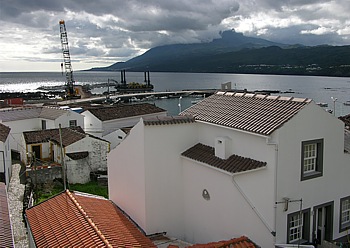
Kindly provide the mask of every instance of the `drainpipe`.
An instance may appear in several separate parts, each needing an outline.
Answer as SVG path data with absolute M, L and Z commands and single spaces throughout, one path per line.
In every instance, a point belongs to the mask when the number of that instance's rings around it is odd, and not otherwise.
M 269 225 L 265 219 L 260 213 L 241 188 L 235 180 L 235 175 L 232 175 L 232 181 L 235 186 L 246 201 L 262 222 L 272 235 L 276 234 L 275 233 L 275 232 Z
M 274 178 L 274 193 L 275 203 L 277 202 L 277 179 L 278 161 L 278 144 L 275 142 L 271 142 L 271 137 L 267 137 L 266 140 L 266 144 L 269 145 L 274 145 L 275 147 L 275 161 Z M 276 230 L 277 220 L 277 204 L 275 204 L 274 208 L 274 230 Z M 274 243 L 276 243 L 276 231 L 274 231 Z

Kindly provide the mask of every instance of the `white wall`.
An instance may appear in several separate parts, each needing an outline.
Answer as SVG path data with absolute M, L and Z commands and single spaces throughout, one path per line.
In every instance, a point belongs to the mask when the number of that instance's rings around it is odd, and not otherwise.
M 85 132 L 96 136 L 97 137 L 102 137 L 103 130 L 102 125 L 102 121 L 100 120 L 96 117 L 88 110 L 86 112 L 85 110 L 82 114 L 84 117 L 84 130 Z
M 232 180 L 232 176 L 199 163 L 194 162 L 188 159 L 183 159 L 183 176 L 185 212 L 185 240 L 192 243 L 205 243 L 222 240 L 226 240 L 245 235 L 262 247 L 273 247 L 273 237 L 268 229 L 242 195 L 236 187 Z M 266 178 L 267 170 L 260 170 L 236 176 L 236 180 L 254 204 L 252 205 L 259 210 L 265 210 L 258 207 L 258 201 L 268 201 L 265 197 L 269 192 L 268 185 L 270 181 Z M 249 184 L 260 194 L 260 198 L 253 198 L 246 189 Z M 204 189 L 208 191 L 210 196 L 210 200 L 204 199 L 202 195 Z M 268 210 L 272 212 L 273 208 Z M 246 182 L 245 186 L 242 182 Z M 265 219 L 268 216 L 264 215 Z
M 87 137 L 70 145 L 65 148 L 65 154 L 67 153 L 82 152 L 86 151 L 89 153 L 88 157 L 83 159 L 77 160 L 73 160 L 66 156 L 65 157 L 65 164 L 67 169 L 67 173 L 68 179 L 71 183 L 86 183 L 90 181 L 90 172 L 100 170 L 107 170 L 107 155 L 109 146 L 108 142 L 97 139 L 91 137 Z
M 344 155 L 344 124 L 332 115 L 326 112 L 321 108 L 312 103 L 301 111 L 278 131 L 278 148 L 279 152 L 278 161 L 278 182 L 277 200 L 281 201 L 283 197 L 287 197 L 293 200 L 303 199 L 303 209 L 311 208 L 334 200 L 333 231 L 333 240 L 345 235 L 345 233 L 339 234 L 339 198 L 350 195 L 349 179 L 350 171 L 350 160 Z M 323 176 L 317 178 L 301 181 L 301 145 L 302 141 L 312 140 L 324 138 L 323 172 Z M 283 204 L 277 206 L 277 235 L 276 239 L 277 243 L 285 243 L 287 240 L 287 214 L 298 211 L 299 209 L 299 202 L 289 204 L 289 210 L 283 213 Z M 312 240 L 312 233 L 310 233 L 310 240 Z
M 146 214 L 147 218 L 146 227 L 147 234 L 166 231 L 168 235 L 182 239 L 184 236 L 184 201 L 183 196 L 185 188 L 183 188 L 183 174 L 181 153 L 197 143 L 198 141 L 198 135 L 196 123 L 188 124 L 158 125 L 145 126 L 144 140 L 145 158 L 146 194 Z
M 48 127 L 48 129 L 51 128 L 58 128 L 60 123 L 62 128 L 69 127 L 69 124 L 70 120 L 76 120 L 77 126 L 84 128 L 84 116 L 80 114 L 70 110 L 65 110 L 66 112 L 66 114 L 62 115 L 55 120 L 55 127 Z
M 5 142 L 1 142 L 0 140 L 0 172 L 4 172 L 5 174 L 5 183 L 8 190 L 9 183 L 12 175 L 12 167 L 11 154 L 9 138 L 11 136 L 8 136 Z
M 110 148 L 111 150 L 115 148 L 118 144 L 124 140 L 127 135 L 127 134 L 120 129 L 116 130 L 117 131 L 112 132 L 105 136 L 103 136 L 103 140 L 104 139 L 110 142 Z
M 145 229 L 146 225 L 146 211 L 145 207 L 146 203 L 145 188 L 145 173 L 144 158 L 145 154 L 144 141 L 144 127 L 142 122 L 139 122 L 130 132 L 128 136 L 113 150 L 108 155 L 108 185 L 109 199 L 116 203 L 120 208 L 127 212 L 131 217 L 141 228 Z

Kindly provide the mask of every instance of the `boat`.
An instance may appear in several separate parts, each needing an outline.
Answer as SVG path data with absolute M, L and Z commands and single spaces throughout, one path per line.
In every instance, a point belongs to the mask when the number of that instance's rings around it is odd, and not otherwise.
M 319 103 L 315 103 L 321 107 L 328 107 L 328 103 L 318 102 Z
M 350 101 L 347 101 L 343 103 L 345 106 L 350 106 Z

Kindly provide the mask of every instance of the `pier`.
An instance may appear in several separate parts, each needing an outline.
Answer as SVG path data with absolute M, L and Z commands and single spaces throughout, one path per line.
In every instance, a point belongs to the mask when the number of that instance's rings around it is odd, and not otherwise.
M 202 95 L 209 96 L 213 94 L 218 90 L 216 89 L 204 89 L 202 90 L 188 90 L 176 91 L 154 92 L 134 93 L 124 94 L 120 94 L 100 96 L 93 96 L 88 98 L 74 99 L 69 100 L 57 101 L 57 105 L 67 105 L 81 103 L 89 102 L 90 103 L 95 103 L 102 102 L 108 100 L 112 102 L 116 102 L 119 98 L 122 101 L 128 101 L 131 99 L 141 99 L 153 96 L 157 98 L 163 98 L 161 97 L 169 98 L 173 97 L 174 98 L 184 97 L 192 95 Z

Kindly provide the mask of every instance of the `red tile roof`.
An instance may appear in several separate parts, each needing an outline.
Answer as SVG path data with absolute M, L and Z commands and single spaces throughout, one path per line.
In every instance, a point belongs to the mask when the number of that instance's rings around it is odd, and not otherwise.
M 8 248 L 14 247 L 12 231 L 10 218 L 9 213 L 9 208 L 8 204 L 6 186 L 4 183 L 0 182 L 0 247 L 10 247 Z
M 5 142 L 9 134 L 11 129 L 7 126 L 2 124 L 1 122 L 0 125 L 0 140 L 1 142 Z
M 257 247 L 255 244 L 246 237 L 244 236 L 243 236 L 239 238 L 230 239 L 232 240 L 224 241 L 214 242 L 206 244 L 198 244 L 188 247 L 191 248 L 227 248 L 253 248 Z
M 91 108 L 87 108 L 85 109 L 89 111 L 99 119 L 99 120 L 104 121 L 123 118 L 137 116 L 145 115 L 149 114 L 166 112 L 167 111 L 163 109 L 156 106 L 152 104 L 146 103 L 141 103 L 143 104 L 119 105 L 107 107 Z
M 231 173 L 237 173 L 250 170 L 261 168 L 266 166 L 266 162 L 261 162 L 250 158 L 246 158 L 236 155 L 232 155 L 226 159 L 222 159 L 215 156 L 215 152 L 214 148 L 200 143 L 199 143 L 194 146 L 183 152 L 182 155 L 191 159 L 210 165 L 219 169 L 227 171 Z
M 212 242 L 207 244 L 197 244 L 190 246 L 186 247 L 189 248 L 255 248 L 259 247 L 246 237 L 244 236 L 225 241 Z M 168 248 L 178 248 L 178 246 L 174 245 L 169 245 Z
M 204 99 L 200 102 L 183 111 L 180 115 L 191 115 L 197 120 L 224 126 L 264 135 L 269 135 L 280 127 L 312 101 L 310 99 L 287 97 L 260 95 L 245 93 L 219 92 Z
M 135 247 L 155 247 L 151 240 L 144 235 L 112 202 L 106 199 L 98 198 L 85 194 L 73 193 L 68 190 L 26 210 L 26 214 L 29 226 L 34 238 L 37 247 Z

